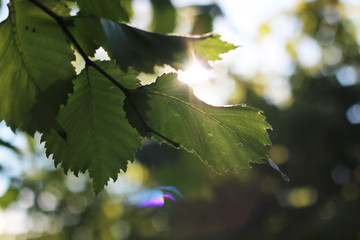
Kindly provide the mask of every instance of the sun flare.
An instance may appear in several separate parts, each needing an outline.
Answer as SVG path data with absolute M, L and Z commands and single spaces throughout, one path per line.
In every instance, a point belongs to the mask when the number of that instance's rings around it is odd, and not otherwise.
M 194 61 L 191 65 L 190 63 L 189 67 L 184 71 L 179 71 L 178 76 L 179 80 L 192 86 L 207 84 L 211 79 L 212 77 L 212 72 L 208 69 L 205 68 L 199 61 L 195 60 Z
M 193 57 L 191 62 L 188 66 L 184 71 L 178 71 L 178 79 L 183 82 L 189 85 L 193 90 L 195 96 L 206 103 L 212 105 L 221 105 L 225 102 L 220 98 L 222 98 L 221 91 L 215 80 L 217 75 L 214 71 L 211 66 L 206 64 L 200 60 L 195 57 Z

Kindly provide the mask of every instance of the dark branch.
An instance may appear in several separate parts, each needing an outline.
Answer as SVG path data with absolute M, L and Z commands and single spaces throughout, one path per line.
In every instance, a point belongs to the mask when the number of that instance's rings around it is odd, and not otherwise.
M 93 67 L 109 80 L 117 87 L 122 90 L 126 97 L 128 98 L 129 102 L 135 111 L 136 115 L 137 115 L 147 131 L 156 135 L 178 148 L 180 144 L 173 141 L 159 133 L 155 130 L 148 126 L 144 119 L 142 117 L 136 106 L 132 100 L 131 101 L 130 90 L 123 86 L 109 74 L 95 63 L 88 58 L 88 56 L 82 48 L 71 32 L 69 31 L 63 18 L 52 11 L 42 4 L 34 0 L 28 0 L 30 1 L 41 9 L 55 20 L 59 25 L 62 29 L 65 34 L 73 44 L 77 50 L 84 60 L 87 66 L 91 66 Z

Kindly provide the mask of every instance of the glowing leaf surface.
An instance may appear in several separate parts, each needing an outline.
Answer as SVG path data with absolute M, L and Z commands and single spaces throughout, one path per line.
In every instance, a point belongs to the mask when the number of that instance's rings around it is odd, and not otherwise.
M 123 24 L 119 24 L 106 20 L 102 19 L 101 23 L 107 38 L 107 44 L 110 54 L 124 70 L 131 66 L 140 71 L 148 72 L 152 72 L 155 65 L 162 65 L 167 64 L 176 69 L 184 69 L 186 64 L 191 61 L 193 56 L 196 55 L 206 61 L 212 61 L 219 60 L 219 54 L 225 53 L 236 48 L 234 45 L 221 41 L 219 35 L 208 35 L 196 37 L 189 37 L 170 35 L 148 32 Z
M 64 128 L 68 136 L 66 143 L 55 131 L 49 135 L 45 135 L 47 154 L 54 154 L 55 164 L 61 164 L 66 172 L 69 168 L 75 173 L 89 171 L 90 176 L 93 180 L 94 189 L 98 193 L 107 183 L 110 178 L 116 180 L 120 169 L 126 171 L 127 167 L 127 161 L 133 161 L 135 153 L 137 147 L 141 146 L 141 139 L 138 133 L 128 122 L 125 118 L 125 113 L 123 109 L 124 93 L 92 67 L 87 67 L 74 81 L 75 85 L 74 90 L 74 94 L 69 97 L 68 104 L 60 110 L 58 119 Z M 112 62 L 98 62 L 99 65 L 116 79 L 124 85 L 130 88 L 136 88 L 136 75 L 122 73 Z
M 72 51 L 61 29 L 54 20 L 45 13 L 30 2 L 26 0 L 17 0 L 10 3 L 9 7 L 10 11 L 10 15 L 8 19 L 0 25 L 0 90 L 0 100 L 1 104 L 0 111 L 0 120 L 6 120 L 7 124 L 14 130 L 19 127 L 32 135 L 36 130 L 46 132 L 52 129 L 61 129 L 55 118 L 61 104 L 66 103 L 67 95 L 72 89 L 72 85 L 71 81 L 75 74 L 71 62 L 74 58 Z
M 263 163 L 268 157 L 268 148 L 271 144 L 266 130 L 272 128 L 269 124 L 265 122 L 265 118 L 259 110 L 244 105 L 215 107 L 207 104 L 197 99 L 193 94 L 192 90 L 186 85 L 178 81 L 175 74 L 169 74 L 161 76 L 157 79 L 156 83 L 143 87 L 137 90 L 132 91 L 131 99 L 139 105 L 144 118 L 148 125 L 168 138 L 178 143 L 187 150 L 195 153 L 207 164 L 217 172 L 229 171 L 235 172 L 237 168 L 250 168 L 249 162 Z M 128 117 L 141 133 L 146 136 L 151 136 L 136 119 L 134 113 L 129 109 L 127 114 Z

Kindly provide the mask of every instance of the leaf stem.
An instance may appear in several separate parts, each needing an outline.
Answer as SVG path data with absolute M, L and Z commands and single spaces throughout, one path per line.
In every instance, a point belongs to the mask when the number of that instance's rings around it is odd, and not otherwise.
M 54 19 L 59 25 L 62 29 L 65 34 L 73 44 L 77 50 L 84 60 L 87 66 L 91 66 L 93 67 L 109 80 L 125 94 L 126 98 L 128 98 L 129 102 L 133 108 L 136 114 L 147 131 L 152 133 L 163 139 L 171 144 L 176 147 L 180 147 L 180 144 L 175 142 L 168 138 L 164 136 L 149 126 L 145 121 L 141 115 L 135 104 L 131 99 L 130 90 L 122 85 L 109 74 L 95 63 L 89 59 L 87 55 L 73 35 L 67 27 L 65 22 L 63 18 L 55 13 L 45 6 L 35 0 L 28 0 L 37 6 Z

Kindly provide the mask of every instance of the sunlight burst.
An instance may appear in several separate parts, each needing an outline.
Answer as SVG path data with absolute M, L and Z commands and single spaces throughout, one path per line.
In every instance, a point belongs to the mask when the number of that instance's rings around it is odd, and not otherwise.
M 231 87 L 229 88 L 228 83 L 223 75 L 221 84 L 216 80 L 219 76 L 219 68 L 215 72 L 210 64 L 199 58 L 194 55 L 191 59 L 193 59 L 188 66 L 184 71 L 178 70 L 178 79 L 183 82 L 189 85 L 193 90 L 194 95 L 199 99 L 204 102 L 208 104 L 217 106 L 222 105 L 226 103 L 228 94 L 226 90 L 224 93 L 224 89 L 234 89 Z
M 204 84 L 208 83 L 211 79 L 212 77 L 212 73 L 209 69 L 205 68 L 201 62 L 195 59 L 192 64 L 190 64 L 188 68 L 184 71 L 179 70 L 178 76 L 179 80 L 190 85 L 191 86 Z

